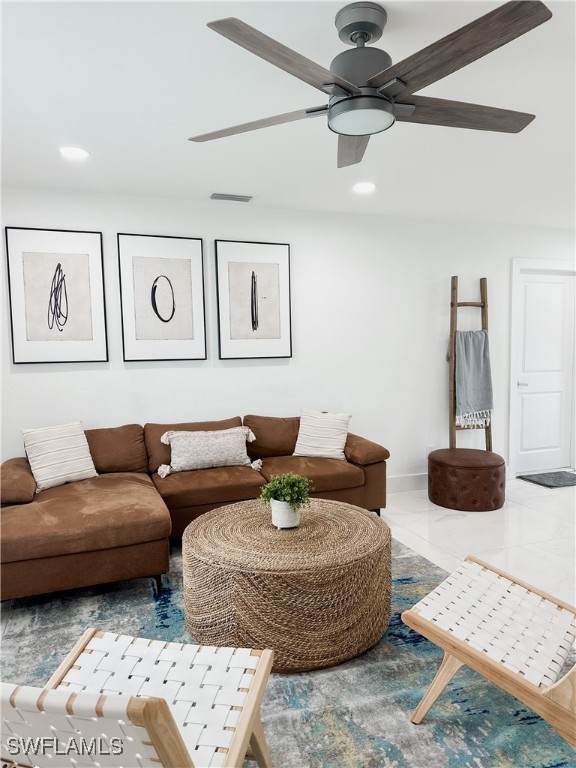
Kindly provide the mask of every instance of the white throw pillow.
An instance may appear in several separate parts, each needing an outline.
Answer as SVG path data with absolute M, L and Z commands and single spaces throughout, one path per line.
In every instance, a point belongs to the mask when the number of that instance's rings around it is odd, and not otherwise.
M 321 412 L 302 408 L 298 436 L 293 456 L 301 456 L 335 458 L 345 461 L 344 448 L 346 442 L 351 414 Z
M 256 438 L 248 427 L 235 427 L 230 429 L 207 431 L 168 431 L 162 435 L 161 442 L 171 446 L 171 465 L 161 465 L 158 470 L 159 477 L 164 477 L 174 472 L 229 466 L 250 466 L 251 462 L 246 450 L 246 441 L 251 442 Z M 259 467 L 252 465 L 254 469 Z
M 90 478 L 97 476 L 83 427 L 82 422 L 75 422 L 63 425 L 36 429 L 22 429 L 25 449 L 37 487 L 36 492 L 67 483 Z

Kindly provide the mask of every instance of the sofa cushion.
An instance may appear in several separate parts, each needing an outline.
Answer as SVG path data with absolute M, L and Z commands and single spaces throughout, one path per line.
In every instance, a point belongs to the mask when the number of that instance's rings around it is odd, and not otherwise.
M 10 504 L 18 504 L 30 502 L 34 497 L 36 490 L 36 482 L 32 474 L 28 460 L 24 457 L 18 457 L 9 459 L 2 463 L 0 480 L 1 502 L 3 505 Z
M 148 459 L 144 437 L 144 431 L 142 426 L 137 424 L 129 424 L 118 427 L 86 430 L 85 433 L 93 461 L 98 473 L 123 472 L 148 472 Z
M 257 497 L 265 480 L 259 472 L 249 467 L 220 467 L 178 473 L 162 478 L 155 473 L 152 477 L 154 484 L 169 508 L 190 507 L 205 504 L 240 501 Z
M 169 465 L 160 465 L 157 472 L 162 478 L 172 473 L 201 469 L 230 466 L 246 466 L 251 464 L 246 451 L 246 442 L 254 437 L 250 430 L 243 426 L 224 430 L 198 431 L 169 431 L 162 436 L 161 442 L 171 446 L 171 459 Z
M 274 417 L 251 415 L 246 415 L 243 419 L 243 424 L 251 429 L 256 439 L 247 446 L 249 456 L 254 459 L 277 456 L 288 456 L 293 454 L 297 440 L 300 421 L 300 417 Z
M 91 478 L 97 475 L 89 449 L 82 423 L 78 421 L 62 425 L 33 429 L 22 429 L 26 454 L 37 486 L 37 492 L 68 483 Z
M 37 494 L 30 504 L 6 507 L 2 511 L 1 559 L 5 562 L 10 562 L 108 549 L 167 538 L 170 533 L 170 518 L 168 510 L 147 475 L 135 473 L 107 474 L 46 490 Z
M 292 472 L 310 478 L 314 483 L 313 492 L 321 492 L 358 487 L 363 485 L 366 480 L 362 469 L 345 461 L 337 459 L 286 456 L 262 459 L 262 467 L 260 471 L 267 481 L 273 476 Z
M 197 431 L 226 429 L 241 426 L 242 422 L 240 417 L 234 417 L 218 421 L 195 422 L 163 424 L 149 423 L 144 425 L 144 435 L 146 447 L 148 455 L 148 468 L 150 473 L 157 472 L 159 466 L 163 464 L 170 464 L 171 454 L 170 446 L 161 443 L 161 438 L 163 434 L 169 431 Z
M 332 413 L 307 409 L 302 409 L 301 413 L 300 424 L 297 442 L 293 454 L 299 456 L 333 458 L 345 461 L 344 447 L 346 442 L 351 415 L 342 413 Z

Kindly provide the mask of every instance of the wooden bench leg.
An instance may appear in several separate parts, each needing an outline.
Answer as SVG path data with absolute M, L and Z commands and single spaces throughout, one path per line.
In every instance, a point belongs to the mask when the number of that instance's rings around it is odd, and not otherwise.
M 559 680 L 543 692 L 544 701 L 547 699 L 551 701 L 554 708 L 546 707 L 542 710 L 536 710 L 556 731 L 561 737 L 565 739 L 572 748 L 576 751 L 576 665 Z
M 445 651 L 443 659 L 438 670 L 422 700 L 414 711 L 411 717 L 411 721 L 416 724 L 419 724 L 445 688 L 448 683 L 463 664 L 454 656 Z
M 272 758 L 266 741 L 264 732 L 259 713 L 254 716 L 253 725 L 253 731 L 250 740 L 250 746 L 252 753 L 260 768 L 273 768 Z

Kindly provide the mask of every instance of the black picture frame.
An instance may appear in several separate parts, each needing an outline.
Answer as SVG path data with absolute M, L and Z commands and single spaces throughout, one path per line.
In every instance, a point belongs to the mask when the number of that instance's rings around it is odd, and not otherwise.
M 203 250 L 203 239 L 182 236 L 118 233 L 117 237 L 122 327 L 123 361 L 207 360 Z
M 102 236 L 103 232 L 6 226 L 5 231 L 12 348 L 13 364 L 108 362 L 108 353 Z
M 290 245 L 285 243 L 274 243 L 253 241 L 215 240 L 215 246 L 219 355 L 219 359 L 260 359 L 292 357 L 290 262 Z

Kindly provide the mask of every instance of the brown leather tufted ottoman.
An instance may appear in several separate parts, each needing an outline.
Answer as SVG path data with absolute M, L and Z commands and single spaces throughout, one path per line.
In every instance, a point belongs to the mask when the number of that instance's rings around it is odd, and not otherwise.
M 468 511 L 488 511 L 500 509 L 505 502 L 505 461 L 501 456 L 493 452 L 474 449 L 455 448 L 435 450 L 428 455 L 428 497 L 433 503 L 447 508 Z

